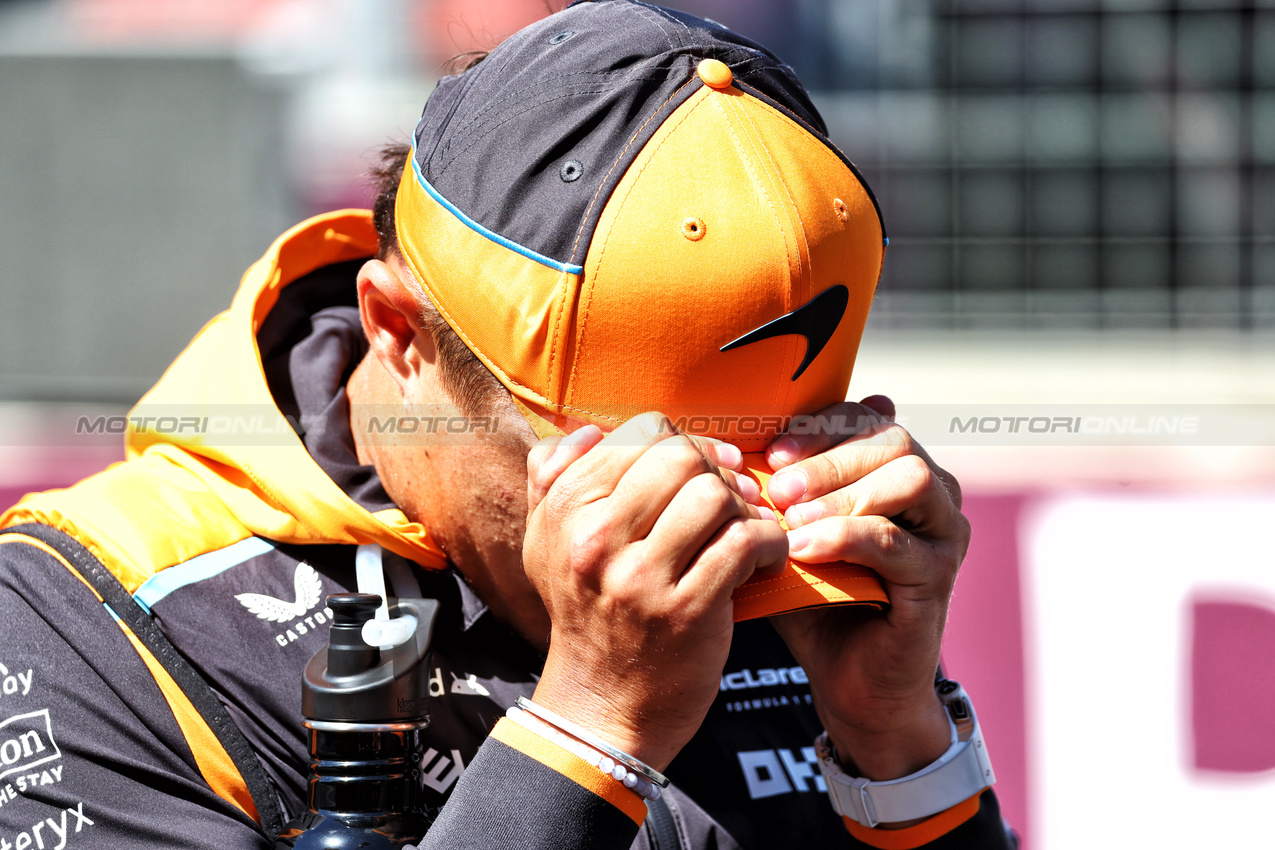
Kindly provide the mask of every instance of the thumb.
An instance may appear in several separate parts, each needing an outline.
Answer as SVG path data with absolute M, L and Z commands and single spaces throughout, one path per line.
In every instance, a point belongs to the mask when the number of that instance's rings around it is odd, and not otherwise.
M 601 441 L 604 435 L 596 425 L 588 424 L 565 436 L 546 438 L 533 447 L 528 455 L 528 513 L 534 512 L 563 471 Z

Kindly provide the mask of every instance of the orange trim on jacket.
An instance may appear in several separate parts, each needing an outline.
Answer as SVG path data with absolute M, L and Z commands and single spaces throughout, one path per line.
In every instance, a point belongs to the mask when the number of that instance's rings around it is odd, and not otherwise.
M 506 718 L 501 718 L 491 732 L 492 737 L 565 776 L 622 811 L 640 826 L 647 815 L 646 805 L 637 794 L 609 776 L 605 775 L 576 755 L 537 735 Z
M 913 850 L 934 841 L 968 821 L 979 812 L 981 796 L 988 789 L 983 789 L 973 796 L 944 811 L 937 814 L 916 825 L 900 829 L 868 828 L 849 818 L 843 818 L 847 829 L 854 838 L 880 850 Z

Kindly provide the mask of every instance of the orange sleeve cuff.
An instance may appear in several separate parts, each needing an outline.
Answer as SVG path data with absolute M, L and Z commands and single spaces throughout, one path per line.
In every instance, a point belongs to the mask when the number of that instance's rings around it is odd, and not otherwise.
M 849 818 L 843 818 L 846 828 L 855 839 L 879 850 L 913 850 L 937 839 L 971 819 L 979 812 L 981 795 L 988 789 L 983 789 L 973 796 L 944 811 L 938 813 L 918 824 L 900 829 L 886 829 L 866 827 Z
M 506 718 L 501 718 L 491 733 L 492 737 L 565 776 L 622 811 L 640 827 L 648 813 L 645 803 L 639 795 L 569 751 Z

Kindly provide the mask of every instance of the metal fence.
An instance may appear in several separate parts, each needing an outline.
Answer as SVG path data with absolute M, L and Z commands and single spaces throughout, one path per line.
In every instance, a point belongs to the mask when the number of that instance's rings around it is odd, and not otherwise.
M 863 170 L 882 203 L 892 241 L 873 321 L 884 326 L 963 328 L 1192 328 L 1267 329 L 1275 326 L 1275 5 L 1202 0 L 1192 3 L 1120 0 L 1100 4 L 1086 0 L 945 0 L 933 4 L 834 2 L 823 9 L 872 8 L 876 16 L 830 15 L 821 20 L 825 56 L 836 40 L 862 49 L 845 57 L 836 77 L 814 75 L 825 87 L 819 99 L 835 138 Z M 835 23 L 841 19 L 859 34 L 848 39 Z

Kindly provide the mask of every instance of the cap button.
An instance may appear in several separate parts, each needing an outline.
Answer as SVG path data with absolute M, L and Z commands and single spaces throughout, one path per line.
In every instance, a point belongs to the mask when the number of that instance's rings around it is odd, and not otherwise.
M 697 71 L 704 84 L 716 90 L 724 89 L 730 86 L 733 80 L 733 74 L 729 67 L 721 61 L 716 59 L 705 59 L 699 63 Z

